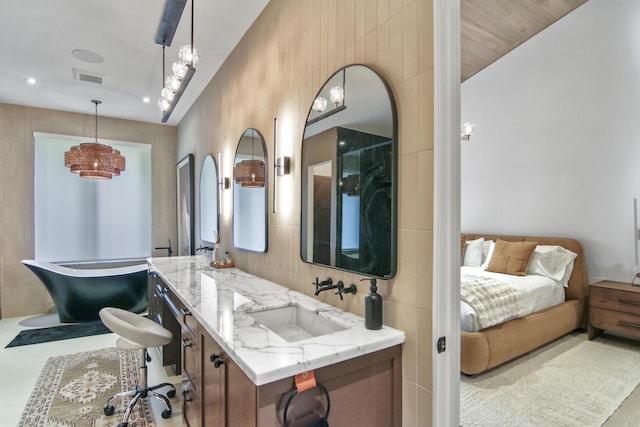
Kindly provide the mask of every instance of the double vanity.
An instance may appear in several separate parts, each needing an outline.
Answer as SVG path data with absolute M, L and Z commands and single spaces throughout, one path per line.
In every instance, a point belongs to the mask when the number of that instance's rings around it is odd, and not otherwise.
M 149 258 L 149 315 L 174 334 L 175 339 L 162 349 L 164 365 L 175 364 L 183 379 L 183 418 L 189 426 L 275 426 L 282 425 L 285 407 L 295 385 L 294 376 L 313 371 L 316 379 L 327 390 L 326 395 L 319 386 L 300 393 L 290 400 L 287 415 L 288 426 L 301 425 L 325 415 L 327 395 L 330 401 L 330 424 L 335 425 L 401 425 L 401 348 L 405 333 L 385 326 L 380 330 L 369 330 L 364 327 L 364 319 L 277 284 L 234 268 L 216 269 L 209 265 L 210 259 L 204 256 Z
M 364 319 L 295 291 L 234 268 L 212 269 L 209 256 L 149 258 L 149 316 L 173 332 L 175 339 L 162 349 L 163 364 L 174 365 L 183 377 L 183 418 L 188 426 L 307 426 L 328 415 L 329 425 L 348 426 L 398 426 L 402 424 L 402 345 L 405 333 L 388 327 L 377 330 L 366 329 Z M 302 141 L 299 178 L 301 184 L 300 255 L 304 262 L 383 279 L 393 278 L 397 269 L 397 187 L 398 155 L 397 112 L 391 90 L 379 73 L 364 65 L 350 65 L 337 70 L 318 91 L 307 114 Z M 269 164 L 273 164 L 273 210 L 276 214 L 278 178 L 290 173 L 287 156 L 268 160 L 266 141 L 260 131 L 249 127 L 240 137 L 234 158 L 232 235 L 234 249 L 262 253 L 268 251 L 268 211 Z M 218 152 L 217 165 L 212 155 L 205 156 L 200 175 L 200 240 L 218 247 L 219 235 L 220 192 L 227 188 L 228 178 L 219 173 L 221 158 Z M 193 226 L 185 227 L 179 218 L 178 241 L 194 245 Z M 194 254 L 194 249 L 179 243 L 179 254 Z M 338 294 L 355 293 L 355 287 L 340 288 Z M 273 154 L 278 152 L 274 135 Z M 207 251 L 211 246 L 202 246 L 197 249 Z

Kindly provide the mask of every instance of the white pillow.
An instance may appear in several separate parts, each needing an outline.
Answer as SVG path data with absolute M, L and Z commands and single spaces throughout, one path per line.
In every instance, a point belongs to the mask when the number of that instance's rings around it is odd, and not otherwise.
M 487 240 L 489 241 L 484 241 L 483 246 L 483 261 L 480 267 L 481 268 L 485 270 L 488 266 L 494 250 L 495 248 L 495 242 L 491 240 Z
M 564 287 L 567 287 L 569 278 L 573 269 L 573 261 L 578 256 L 574 253 L 560 246 L 554 245 L 538 245 L 532 255 L 526 271 L 527 274 L 533 274 L 545 276 L 557 281 L 562 282 Z
M 463 266 L 476 267 L 480 267 L 482 263 L 483 248 L 484 238 L 480 238 L 478 239 L 465 242 L 465 248 L 463 258 Z

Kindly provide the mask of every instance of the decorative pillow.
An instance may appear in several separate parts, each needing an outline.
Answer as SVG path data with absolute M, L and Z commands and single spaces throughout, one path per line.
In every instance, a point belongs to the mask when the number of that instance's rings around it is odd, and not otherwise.
M 568 280 L 573 270 L 573 262 L 578 255 L 558 245 L 538 245 L 532 254 L 529 265 L 527 268 L 527 274 L 533 274 L 545 276 L 557 281 L 564 282 L 563 285 L 568 286 Z M 569 270 L 569 274 L 567 276 L 567 270 Z
M 481 266 L 479 267 L 485 270 L 487 269 L 489 263 L 495 248 L 495 242 L 491 240 L 487 240 L 489 241 L 484 241 L 483 246 L 483 261 Z
M 480 267 L 482 263 L 483 248 L 484 238 L 477 238 L 479 239 L 468 241 L 466 242 L 463 257 L 463 266 L 476 267 Z
M 487 271 L 507 274 L 524 276 L 532 253 L 537 246 L 537 242 L 509 242 L 497 239 L 495 247 L 488 266 Z

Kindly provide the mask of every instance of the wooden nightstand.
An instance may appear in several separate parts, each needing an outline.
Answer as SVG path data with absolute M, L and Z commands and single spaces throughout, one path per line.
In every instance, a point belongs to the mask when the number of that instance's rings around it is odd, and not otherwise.
M 590 285 L 588 338 L 592 339 L 604 330 L 616 332 L 640 339 L 640 286 L 633 286 L 629 283 L 609 281 L 602 281 Z

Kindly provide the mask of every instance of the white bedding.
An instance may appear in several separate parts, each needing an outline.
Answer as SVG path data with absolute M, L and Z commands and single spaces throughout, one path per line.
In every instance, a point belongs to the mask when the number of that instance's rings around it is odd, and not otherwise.
M 511 284 L 520 294 L 520 301 L 524 309 L 524 314 L 529 314 L 564 302 L 565 296 L 563 285 L 558 281 L 543 276 L 537 275 L 515 276 L 498 273 L 488 272 L 480 268 L 463 266 L 461 269 L 461 275 L 465 274 L 493 278 L 497 280 Z M 472 332 L 480 330 L 477 313 L 470 306 L 461 300 L 461 328 L 463 331 Z

